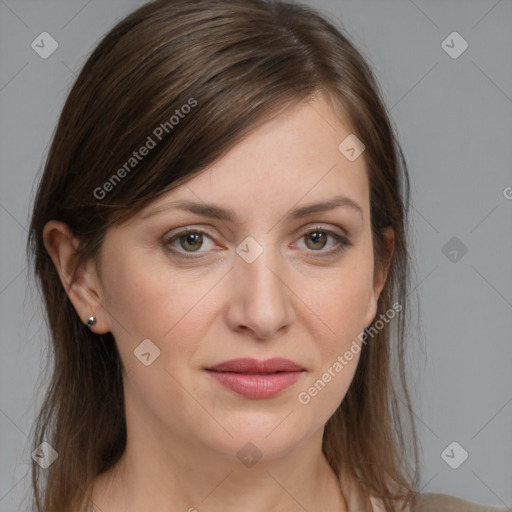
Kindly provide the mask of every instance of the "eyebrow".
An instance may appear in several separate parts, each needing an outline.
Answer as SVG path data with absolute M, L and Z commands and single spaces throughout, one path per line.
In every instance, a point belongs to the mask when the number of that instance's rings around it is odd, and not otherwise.
M 226 209 L 213 204 L 200 203 L 188 200 L 175 200 L 152 210 L 142 216 L 143 219 L 174 208 L 184 210 L 199 215 L 217 219 L 224 222 L 237 223 L 238 219 L 236 213 L 232 210 Z M 341 207 L 348 207 L 359 213 L 363 220 L 363 211 L 360 205 L 349 197 L 343 196 L 335 196 L 329 200 L 322 202 L 315 203 L 293 209 L 288 212 L 285 217 L 292 220 L 300 219 L 314 213 L 322 212 Z

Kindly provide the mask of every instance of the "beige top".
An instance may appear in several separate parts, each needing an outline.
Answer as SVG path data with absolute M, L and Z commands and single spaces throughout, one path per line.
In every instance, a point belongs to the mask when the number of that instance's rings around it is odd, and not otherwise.
M 496 507 L 479 504 L 461 499 L 450 495 L 434 493 L 421 493 L 418 497 L 414 512 L 498 512 L 506 512 L 510 510 L 505 507 Z
M 417 501 L 413 510 L 408 512 L 506 512 L 510 509 L 503 507 L 493 507 L 470 502 L 454 496 L 436 493 L 422 493 L 417 496 Z M 373 512 L 385 512 L 383 504 L 381 500 L 372 496 L 370 499 L 373 507 Z
M 412 512 L 508 512 L 509 509 L 502 507 L 492 507 L 478 504 L 461 499 L 457 497 L 444 494 L 430 493 L 423 493 L 418 495 L 417 503 Z M 383 504 L 381 500 L 372 496 L 370 499 L 373 508 L 373 512 L 385 512 Z M 348 506 L 349 512 L 362 512 L 362 509 L 353 502 L 349 501 Z M 88 512 L 96 512 L 94 507 L 91 502 Z

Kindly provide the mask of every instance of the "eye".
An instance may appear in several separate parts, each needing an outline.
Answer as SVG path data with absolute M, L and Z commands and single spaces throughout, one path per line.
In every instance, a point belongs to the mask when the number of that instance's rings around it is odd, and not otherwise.
M 186 258 L 195 257 L 183 255 L 183 253 L 192 253 L 203 252 L 205 251 L 198 251 L 203 247 L 205 239 L 211 240 L 210 235 L 205 231 L 192 228 L 188 228 L 183 230 L 166 239 L 164 243 L 168 247 L 173 251 Z
M 310 230 L 301 237 L 301 240 L 304 240 L 307 248 L 314 252 L 318 252 L 322 253 L 321 256 L 329 256 L 336 255 L 350 246 L 353 245 L 347 237 L 338 234 L 330 230 L 328 230 L 319 226 L 317 226 Z M 334 240 L 334 247 L 328 250 L 323 250 L 327 245 L 329 237 Z
M 199 258 L 202 253 L 206 252 L 213 247 L 212 236 L 206 231 L 200 229 L 188 228 L 166 238 L 163 243 L 167 248 L 181 258 L 187 259 Z M 320 253 L 318 257 L 337 255 L 348 247 L 354 245 L 348 238 L 319 226 L 317 226 L 304 234 L 300 239 L 305 241 L 307 249 L 315 253 Z M 330 238 L 333 242 L 333 247 L 327 250 L 323 250 L 328 244 Z M 210 247 L 204 247 L 205 239 L 210 241 Z M 192 253 L 199 253 L 194 257 Z M 204 252 L 199 250 L 205 248 Z

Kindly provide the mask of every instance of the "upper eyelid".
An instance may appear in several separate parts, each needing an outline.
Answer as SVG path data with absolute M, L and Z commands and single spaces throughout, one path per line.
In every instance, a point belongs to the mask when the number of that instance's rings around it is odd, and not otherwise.
M 169 240 L 178 236 L 182 236 L 187 233 L 190 232 L 194 233 L 198 232 L 209 236 L 214 239 L 217 237 L 207 229 L 203 227 L 195 227 L 188 225 L 181 228 L 175 228 L 177 231 L 170 235 L 168 231 L 163 237 L 164 240 Z M 348 237 L 349 235 L 346 229 L 342 228 L 338 226 L 333 228 L 326 226 L 322 226 L 321 223 L 317 223 L 305 229 L 301 236 L 305 235 L 316 229 L 327 232 L 331 232 L 339 236 L 344 237 Z M 335 229 L 340 229 L 343 233 L 336 233 Z
M 173 242 L 188 233 L 199 233 L 207 236 L 215 242 L 216 238 L 211 232 L 203 227 L 196 228 L 189 225 L 182 228 L 175 228 L 178 230 L 173 234 L 168 234 L 164 235 L 163 240 L 166 243 Z M 297 240 L 316 230 L 326 232 L 328 236 L 330 236 L 334 238 L 339 237 L 338 242 L 350 242 L 348 233 L 342 228 L 336 227 L 344 232 L 342 234 L 338 233 L 332 228 L 320 225 L 320 223 L 317 223 L 304 230 Z M 188 252 L 179 249 L 175 249 L 176 251 L 186 253 Z

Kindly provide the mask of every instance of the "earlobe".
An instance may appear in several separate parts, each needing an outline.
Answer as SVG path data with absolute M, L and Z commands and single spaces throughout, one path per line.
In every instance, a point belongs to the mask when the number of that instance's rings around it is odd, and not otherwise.
M 109 332 L 109 328 L 104 310 L 101 304 L 101 295 L 93 261 L 89 261 L 76 269 L 77 259 L 76 251 L 78 247 L 78 241 L 66 224 L 60 221 L 51 220 L 43 228 L 43 238 L 46 249 L 59 275 L 61 283 L 68 296 L 84 325 L 88 325 L 91 330 L 98 333 Z M 87 322 L 91 316 L 95 317 L 95 323 Z

